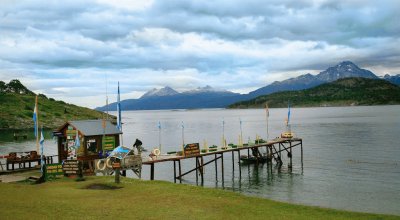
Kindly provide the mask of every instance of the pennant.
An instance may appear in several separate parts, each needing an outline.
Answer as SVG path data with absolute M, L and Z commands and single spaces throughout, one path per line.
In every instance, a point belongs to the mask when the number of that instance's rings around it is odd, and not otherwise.
M 43 174 L 44 160 L 44 153 L 43 155 L 44 147 L 44 142 L 43 127 L 41 130 L 41 137 L 39 143 L 40 143 L 41 157 L 41 171 Z
M 75 147 L 77 150 L 80 146 L 80 142 L 78 130 L 76 130 L 75 146 Z
M 33 114 L 34 128 L 34 132 L 36 138 L 38 134 L 37 135 L 38 130 L 37 117 L 37 106 L 38 96 L 36 96 L 35 103 L 35 105 Z

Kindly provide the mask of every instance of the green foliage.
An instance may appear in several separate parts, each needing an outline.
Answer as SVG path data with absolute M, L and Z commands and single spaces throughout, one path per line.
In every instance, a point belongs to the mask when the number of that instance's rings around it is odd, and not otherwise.
M 295 91 L 290 91 L 274 93 L 269 95 L 260 96 L 254 99 L 249 100 L 236 103 L 229 106 L 231 108 L 259 108 L 264 107 L 265 103 L 268 103 L 269 107 L 286 107 L 289 99 L 293 107 L 294 106 L 300 107 L 323 106 L 337 106 L 360 105 L 375 105 L 400 104 L 400 87 L 383 80 L 360 78 L 344 78 L 331 83 L 324 84 L 310 89 Z
M 0 93 L 5 93 L 7 88 L 7 86 L 5 82 L 1 81 L 0 82 Z
M 34 93 L 25 87 L 18 79 L 13 79 L 15 80 L 11 80 L 8 84 L 6 84 L 3 82 L 0 83 L 0 91 L 7 93 L 24 94 L 28 94 L 33 95 Z
M 47 99 L 47 98 L 48 97 L 43 94 L 39 94 L 39 98 L 40 97 Z

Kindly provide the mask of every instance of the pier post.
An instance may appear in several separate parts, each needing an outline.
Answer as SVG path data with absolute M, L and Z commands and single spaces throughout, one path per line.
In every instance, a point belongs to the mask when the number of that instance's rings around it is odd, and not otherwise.
M 281 143 L 279 143 L 279 154 L 278 154 L 280 158 L 282 158 L 281 153 Z
M 238 151 L 238 156 L 239 170 L 239 176 L 241 179 L 241 170 L 240 157 L 240 148 Z
M 198 183 L 198 166 L 199 160 L 198 162 L 198 157 L 195 158 L 195 162 L 196 176 L 196 183 Z
M 222 182 L 224 182 L 224 166 L 223 153 L 221 153 L 221 163 L 222 177 Z
M 174 183 L 176 183 L 176 162 L 174 159 L 173 163 L 174 165 Z
M 301 151 L 301 164 L 303 170 L 303 151 L 302 140 L 300 141 Z
M 216 182 L 218 182 L 218 178 L 217 169 L 218 171 L 217 166 L 217 154 L 214 154 L 215 158 L 215 170 Z
M 181 160 L 178 160 L 179 172 L 179 179 L 180 183 L 182 183 L 181 170 Z
M 201 180 L 202 186 L 204 182 L 204 163 L 202 155 L 201 158 L 201 169 L 200 167 Z
M 234 151 L 230 152 L 232 153 L 232 168 L 234 171 Z
M 293 158 L 292 151 L 292 142 L 291 141 L 289 142 L 290 146 L 289 144 L 290 148 L 290 168 L 292 168 L 292 156 Z
M 150 172 L 150 180 L 154 180 L 154 163 L 151 163 Z

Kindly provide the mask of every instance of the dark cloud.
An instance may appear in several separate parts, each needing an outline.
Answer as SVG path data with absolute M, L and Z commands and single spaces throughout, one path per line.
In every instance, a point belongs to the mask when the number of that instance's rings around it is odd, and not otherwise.
M 21 75 L 26 77 L 26 82 L 35 89 L 44 88 L 44 92 L 64 98 L 82 95 L 71 87 L 76 87 L 93 97 L 104 89 L 97 86 L 103 83 L 105 73 L 109 74 L 111 83 L 121 79 L 133 84 L 141 83 L 135 87 L 125 88 L 129 93 L 137 95 L 149 88 L 171 85 L 178 89 L 187 89 L 191 86 L 219 85 L 226 89 L 245 91 L 304 72 L 322 70 L 343 60 L 351 60 L 362 66 L 377 69 L 384 69 L 386 73 L 400 69 L 400 50 L 398 46 L 400 42 L 400 5 L 396 0 L 372 1 L 353 0 L 349 1 L 307 1 L 299 0 L 287 1 L 275 0 L 266 2 L 261 0 L 239 1 L 137 1 L 133 2 L 117 1 L 70 1 L 5 1 L 0 1 L 0 76 L 2 80 Z M 79 82 L 70 87 L 72 82 L 79 78 Z M 94 78 L 97 83 L 88 85 Z

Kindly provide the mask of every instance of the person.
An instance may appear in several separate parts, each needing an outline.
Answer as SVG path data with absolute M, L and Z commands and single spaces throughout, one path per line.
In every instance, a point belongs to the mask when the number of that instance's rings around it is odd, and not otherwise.
M 134 145 L 133 143 L 133 148 L 136 147 L 138 154 L 141 154 L 142 150 L 143 150 L 142 145 L 143 144 L 141 140 L 137 139 L 136 138 Z

